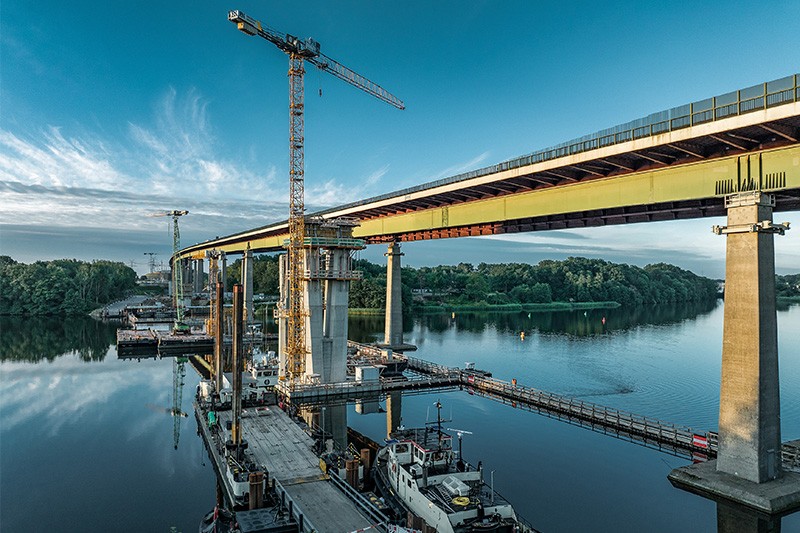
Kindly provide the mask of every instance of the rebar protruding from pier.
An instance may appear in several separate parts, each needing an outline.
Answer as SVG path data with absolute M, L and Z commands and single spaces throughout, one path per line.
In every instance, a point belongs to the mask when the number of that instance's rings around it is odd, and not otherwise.
M 233 445 L 237 446 L 241 445 L 242 439 L 240 422 L 242 406 L 241 398 L 242 390 L 242 372 L 243 346 L 242 342 L 243 332 L 243 288 L 241 284 L 236 284 L 233 288 L 233 323 L 232 346 L 232 389 L 232 427 L 231 438 Z
M 224 357 L 224 311 L 224 287 L 221 282 L 217 282 L 215 290 L 216 294 L 214 320 L 214 374 L 216 394 L 219 394 L 223 387 Z

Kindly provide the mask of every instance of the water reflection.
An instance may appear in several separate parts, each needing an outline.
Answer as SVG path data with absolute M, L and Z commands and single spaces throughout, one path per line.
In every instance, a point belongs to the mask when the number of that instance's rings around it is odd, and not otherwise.
M 611 309 L 599 309 L 564 311 L 534 312 L 469 312 L 450 314 L 423 315 L 415 319 L 431 332 L 440 333 L 454 327 L 459 331 L 480 333 L 491 327 L 501 332 L 516 332 L 537 330 L 543 333 L 564 333 L 576 336 L 588 336 L 629 329 L 642 325 L 669 325 L 710 313 L 718 305 L 718 301 L 708 301 L 654 306 L 622 307 Z
M 770 516 L 749 508 L 729 502 L 721 501 L 717 501 L 717 529 L 718 533 L 780 533 L 782 520 L 780 516 Z
M 38 363 L 44 360 L 51 362 L 60 356 L 73 352 L 83 361 L 102 361 L 105 357 L 109 347 L 115 343 L 117 324 L 101 322 L 84 318 L 42 317 L 28 318 L 20 317 L 0 317 L 0 361 L 22 361 Z

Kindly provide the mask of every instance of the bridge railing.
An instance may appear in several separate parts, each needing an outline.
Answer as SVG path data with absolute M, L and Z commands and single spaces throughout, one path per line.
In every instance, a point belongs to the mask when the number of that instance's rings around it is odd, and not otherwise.
M 800 74 L 793 74 L 783 78 L 676 107 L 541 150 L 491 166 L 437 180 L 315 213 L 319 215 L 401 196 L 506 170 L 559 158 L 638 139 L 649 137 L 701 124 L 794 102 L 800 101 Z

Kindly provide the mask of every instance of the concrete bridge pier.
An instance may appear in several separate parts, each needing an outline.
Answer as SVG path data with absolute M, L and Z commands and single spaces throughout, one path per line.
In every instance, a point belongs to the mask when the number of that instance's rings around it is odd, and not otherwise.
M 248 246 L 243 257 L 241 265 L 241 277 L 244 293 L 244 324 L 250 324 L 254 322 L 253 299 L 253 254 L 248 243 Z
M 198 294 L 203 292 L 204 284 L 204 261 L 202 258 L 194 259 L 193 286 L 193 293 Z
M 387 258 L 386 306 L 385 319 L 385 333 L 384 342 L 378 346 L 400 352 L 416 350 L 416 346 L 404 343 L 403 336 L 402 295 L 401 266 L 401 258 L 404 254 L 400 250 L 400 243 L 393 242 L 388 245 L 388 251 L 384 254 Z
M 726 275 L 719 424 L 719 447 L 716 461 L 674 470 L 669 476 L 670 481 L 681 488 L 740 502 L 770 514 L 777 513 L 800 506 L 800 474 L 790 473 L 782 476 L 778 358 L 775 296 L 774 233 L 784 234 L 789 225 L 772 224 L 772 213 L 775 201 L 773 196 L 758 191 L 728 196 L 725 200 L 728 216 L 728 226 L 714 226 L 715 233 L 726 236 Z

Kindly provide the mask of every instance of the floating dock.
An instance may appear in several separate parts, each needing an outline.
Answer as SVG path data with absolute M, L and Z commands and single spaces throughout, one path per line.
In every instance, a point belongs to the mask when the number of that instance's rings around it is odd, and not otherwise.
M 248 444 L 248 451 L 254 462 L 263 467 L 275 484 L 275 489 L 303 531 L 330 532 L 352 532 L 369 528 L 378 531 L 385 531 L 385 518 L 375 509 L 370 509 L 367 502 L 354 491 L 350 491 L 320 469 L 320 459 L 313 453 L 314 441 L 290 416 L 277 406 L 268 406 L 249 410 L 241 420 L 242 433 Z M 236 503 L 224 472 L 223 446 L 219 435 L 213 434 L 206 423 L 207 413 L 203 407 L 195 403 L 195 412 L 202 437 L 212 458 L 228 504 L 233 507 Z M 231 411 L 217 411 L 219 432 L 226 439 L 225 428 L 232 418 Z
M 160 355 L 174 356 L 179 355 L 209 355 L 213 354 L 214 336 L 203 333 L 174 334 L 169 331 L 154 329 L 118 329 L 117 334 L 117 350 L 119 358 L 133 358 Z M 244 335 L 244 343 L 261 345 L 266 341 L 277 340 L 277 334 L 264 334 L 257 332 Z M 232 340 L 230 336 L 225 336 L 224 345 L 230 348 Z

